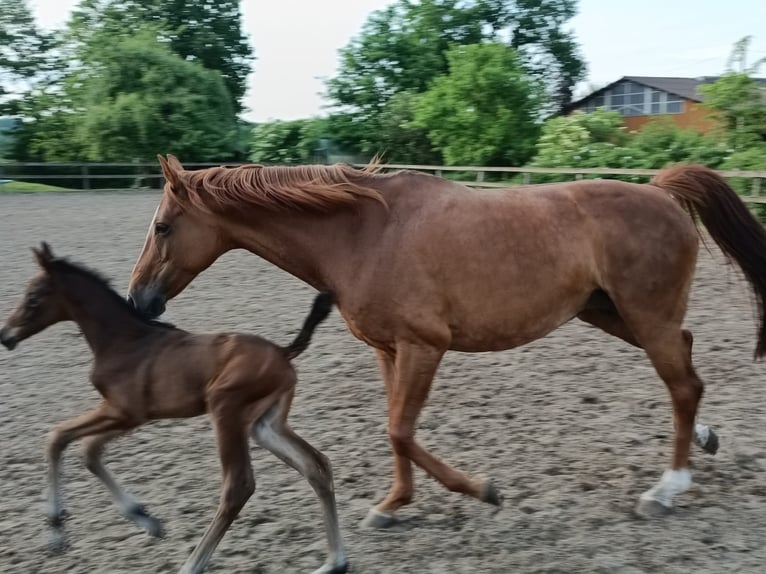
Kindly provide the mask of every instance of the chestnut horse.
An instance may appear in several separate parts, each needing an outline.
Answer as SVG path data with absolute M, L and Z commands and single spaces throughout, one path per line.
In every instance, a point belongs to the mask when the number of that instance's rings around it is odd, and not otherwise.
M 11 350 L 24 340 L 61 321 L 76 321 L 95 356 L 90 380 L 104 399 L 96 409 L 60 424 L 50 434 L 47 444 L 48 474 L 48 518 L 51 529 L 51 550 L 58 553 L 66 548 L 63 526 L 64 514 L 60 489 L 61 456 L 70 442 L 83 438 L 84 465 L 107 487 L 123 514 L 153 536 L 162 536 L 161 523 L 121 488 L 101 460 L 105 444 L 151 420 L 194 417 L 209 412 L 216 432 L 223 480 L 219 507 L 215 517 L 181 569 L 180 574 L 201 574 L 223 536 L 253 493 L 255 485 L 250 459 L 248 436 L 305 477 L 315 491 L 321 503 L 329 551 L 326 563 L 313 574 L 344 574 L 348 566 L 339 529 L 330 461 L 296 434 L 287 422 L 297 376 L 290 361 L 307 348 L 314 330 L 332 310 L 333 294 L 319 293 L 303 327 L 291 345 L 283 348 L 257 336 L 237 333 L 193 334 L 140 316 L 97 273 L 54 256 L 47 243 L 33 252 L 42 271 L 32 279 L 18 306 L 0 331 L 0 343 Z
M 381 174 L 374 163 L 360 171 L 344 165 L 215 167 L 189 172 L 171 155 L 159 160 L 167 183 L 131 276 L 127 298 L 136 308 L 154 317 L 198 275 L 227 250 L 248 249 L 317 289 L 334 290 L 341 315 L 354 335 L 375 349 L 388 395 L 388 429 L 394 457 L 394 480 L 386 497 L 369 511 L 365 524 L 383 528 L 396 522 L 394 512 L 413 500 L 413 461 L 450 490 L 498 505 L 501 498 L 491 483 L 467 476 L 432 454 L 415 440 L 415 428 L 440 361 L 446 351 L 481 352 L 511 349 L 538 339 L 576 317 L 643 349 L 670 393 L 675 429 L 671 464 L 656 485 L 642 494 L 636 509 L 644 515 L 671 510 L 673 497 L 691 487 L 688 459 L 692 440 L 711 453 L 718 447 L 712 430 L 694 421 L 704 388 L 692 365 L 692 333 L 682 328 L 699 246 L 696 214 L 725 254 L 737 262 L 756 293 L 761 317 L 756 356 L 766 351 L 766 331 L 762 312 L 766 291 L 766 233 L 732 189 L 713 171 L 700 165 L 678 165 L 660 172 L 648 185 L 609 180 L 591 180 L 478 191 L 438 177 L 407 171 Z

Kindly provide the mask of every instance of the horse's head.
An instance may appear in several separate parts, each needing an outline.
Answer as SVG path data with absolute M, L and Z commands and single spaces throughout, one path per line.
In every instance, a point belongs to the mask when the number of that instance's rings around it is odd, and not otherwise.
M 48 244 L 43 243 L 40 249 L 33 249 L 35 257 L 42 271 L 32 278 L 21 300 L 0 331 L 0 343 L 10 350 L 14 349 L 18 343 L 40 332 L 46 328 L 67 318 L 68 314 L 56 289 L 56 283 L 52 274 L 54 257 Z
M 176 296 L 201 272 L 208 267 L 223 253 L 228 250 L 219 224 L 212 214 L 196 205 L 189 199 L 188 184 L 183 167 L 174 156 L 168 154 L 168 159 L 158 156 L 166 182 L 162 198 L 149 227 L 144 245 L 132 272 L 128 290 L 128 302 L 147 317 L 157 317 L 164 312 L 166 301 Z

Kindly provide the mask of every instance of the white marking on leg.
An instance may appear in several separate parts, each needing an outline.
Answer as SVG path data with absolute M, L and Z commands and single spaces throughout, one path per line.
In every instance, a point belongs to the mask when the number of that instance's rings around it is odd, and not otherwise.
M 700 448 L 705 448 L 708 442 L 710 435 L 710 430 L 709 426 L 697 423 L 694 428 L 694 441 Z
M 672 500 L 673 496 L 683 493 L 691 487 L 692 482 L 691 475 L 688 469 L 674 470 L 669 469 L 664 472 L 660 481 L 653 487 L 641 495 L 641 500 L 650 501 L 655 501 L 667 508 L 672 508 Z
M 308 481 L 320 501 L 327 540 L 329 554 L 324 565 L 312 574 L 321 574 L 343 570 L 347 567 L 347 560 L 339 527 L 331 467 L 328 459 L 290 429 L 280 416 L 280 411 L 284 409 L 290 402 L 281 401 L 253 427 L 253 434 L 256 442 L 295 469 Z

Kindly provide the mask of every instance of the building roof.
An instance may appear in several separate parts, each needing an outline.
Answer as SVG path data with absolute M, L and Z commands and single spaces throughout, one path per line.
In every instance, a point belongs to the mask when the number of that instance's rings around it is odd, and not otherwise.
M 701 85 L 713 83 L 718 80 L 722 76 L 705 76 L 696 78 L 680 77 L 659 77 L 637 76 L 624 76 L 619 79 L 593 92 L 578 100 L 572 102 L 565 107 L 565 112 L 575 108 L 585 101 L 605 91 L 615 85 L 623 81 L 629 81 L 673 94 L 689 100 L 700 102 L 704 102 L 704 96 L 700 93 L 698 89 Z M 752 78 L 758 83 L 766 86 L 766 78 Z

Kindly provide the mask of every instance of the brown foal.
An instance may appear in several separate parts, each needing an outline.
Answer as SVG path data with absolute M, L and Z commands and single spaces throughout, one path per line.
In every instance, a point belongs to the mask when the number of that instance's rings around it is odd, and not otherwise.
M 297 377 L 291 361 L 308 347 L 313 331 L 332 309 L 333 294 L 320 292 L 303 327 L 292 344 L 283 348 L 255 335 L 232 333 L 196 335 L 140 316 L 97 273 L 54 256 L 45 243 L 40 250 L 33 250 L 42 271 L 32 279 L 22 300 L 0 332 L 0 342 L 10 350 L 25 339 L 58 322 L 70 320 L 78 324 L 95 356 L 91 381 L 103 398 L 101 405 L 86 414 L 58 425 L 51 433 L 47 442 L 48 476 L 48 514 L 54 551 L 65 548 L 63 525 L 64 512 L 60 492 L 60 459 L 68 443 L 83 438 L 84 465 L 107 487 L 121 511 L 152 536 L 161 536 L 161 524 L 119 486 L 100 460 L 104 446 L 109 441 L 151 420 L 194 417 L 209 412 L 216 432 L 223 478 L 220 502 L 216 516 L 180 571 L 184 574 L 202 573 L 218 544 L 255 489 L 249 450 L 248 436 L 306 477 L 320 500 L 329 548 L 328 560 L 315 573 L 330 574 L 348 571 L 338 521 L 330 461 L 291 430 L 287 421 Z
M 246 166 L 188 171 L 173 157 L 159 158 L 167 184 L 130 279 L 128 298 L 143 312 L 155 316 L 198 275 L 226 251 L 241 248 L 251 251 L 318 289 L 330 289 L 336 294 L 338 308 L 352 333 L 375 349 L 388 395 L 388 431 L 393 451 L 393 479 L 388 495 L 371 510 L 367 523 L 380 528 L 395 523 L 395 511 L 414 500 L 413 462 L 449 489 L 495 504 L 501 500 L 491 484 L 457 470 L 424 448 L 415 438 L 419 414 L 426 403 L 437 367 L 446 351 L 483 352 L 511 349 L 541 338 L 575 317 L 643 349 L 670 393 L 675 429 L 671 463 L 656 486 L 641 495 L 639 510 L 648 514 L 670 510 L 673 498 L 690 487 L 688 460 L 692 440 L 711 453 L 717 448 L 715 434 L 695 419 L 704 388 L 692 365 L 692 335 L 683 326 L 699 245 L 696 216 L 725 253 L 739 265 L 755 292 L 761 311 L 766 300 L 766 232 L 717 172 L 700 165 L 679 165 L 660 172 L 649 185 L 609 180 L 590 180 L 480 191 L 437 177 L 411 172 L 377 173 L 374 165 L 360 171 L 346 166 Z M 761 319 L 756 353 L 766 352 L 766 325 Z

